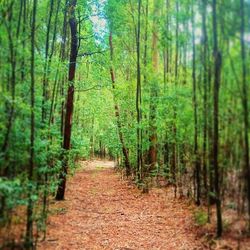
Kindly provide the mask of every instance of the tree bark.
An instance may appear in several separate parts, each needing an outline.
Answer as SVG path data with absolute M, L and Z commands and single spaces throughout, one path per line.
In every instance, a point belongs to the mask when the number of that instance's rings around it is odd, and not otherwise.
M 247 195 L 248 205 L 248 231 L 250 231 L 250 174 L 249 153 L 249 122 L 248 97 L 247 76 L 246 57 L 246 53 L 244 37 L 245 33 L 245 7 L 244 0 L 240 0 L 240 5 L 241 27 L 241 39 L 240 37 L 241 44 L 241 48 L 242 70 L 242 104 L 243 108 L 244 130 L 244 142 L 245 146 L 244 151 L 244 156 L 245 160 L 244 165 L 244 170 L 246 178 Z
M 149 140 L 150 144 L 149 151 L 149 158 L 150 170 L 154 169 L 156 167 L 157 159 L 157 143 L 156 112 L 156 100 L 155 100 L 157 96 L 157 81 L 159 66 L 158 44 L 158 30 L 157 19 L 159 12 L 159 8 L 157 0 L 155 0 L 154 3 L 154 15 L 152 29 L 152 56 L 153 78 L 153 82 L 151 83 L 150 96 L 150 101 L 149 128 Z
M 70 149 L 72 122 L 74 98 L 74 85 L 76 66 L 76 62 L 78 51 L 77 27 L 77 21 L 75 15 L 75 9 L 77 0 L 71 0 L 69 4 L 69 22 L 71 33 L 71 42 L 70 57 L 70 61 L 68 77 L 68 85 L 69 83 L 67 94 L 66 106 L 66 110 L 64 130 L 64 136 L 63 143 L 64 155 L 62 165 L 62 170 L 59 178 L 60 182 L 58 188 L 56 196 L 56 200 L 62 200 L 64 199 L 66 184 L 66 180 L 68 168 L 68 159 L 67 161 L 68 156 L 67 154 Z
M 34 159 L 34 153 L 35 131 L 35 114 L 34 110 L 35 102 L 35 38 L 36 18 L 37 4 L 37 0 L 33 0 L 33 13 L 32 17 L 31 36 L 31 63 L 30 67 L 31 81 L 30 94 L 31 92 L 31 124 L 30 131 L 31 129 L 30 138 L 30 159 L 28 173 L 28 178 L 31 183 L 33 181 Z M 30 187 L 28 191 L 28 199 L 27 214 L 26 235 L 26 249 L 30 249 L 33 248 L 33 201 L 31 197 L 32 195 L 32 187 Z
M 6 103 L 7 117 L 6 131 L 4 136 L 3 143 L 2 148 L 1 146 L 1 151 L 4 155 L 6 161 L 8 146 L 9 148 L 9 141 L 12 128 L 14 120 L 15 102 L 16 88 L 16 51 L 14 45 L 14 40 L 12 32 L 13 28 L 12 26 L 13 8 L 13 1 L 12 3 L 9 7 L 9 11 L 7 20 L 5 21 L 4 22 L 8 36 L 9 54 L 9 61 L 11 70 L 10 81 L 10 86 L 11 102 L 10 104 Z M 6 167 L 3 172 L 4 175 L 7 176 L 9 171 L 9 167 Z
M 48 66 L 49 48 L 49 43 L 51 24 L 52 16 L 53 14 L 54 0 L 50 0 L 49 12 L 47 26 L 46 34 L 45 53 L 44 71 L 43 74 L 43 91 L 42 98 L 43 96 L 42 103 L 42 123 L 45 123 L 46 117 L 46 111 L 47 93 L 47 87 L 48 89 L 47 82 Z
M 214 61 L 214 85 L 213 102 L 214 100 L 213 107 L 214 112 L 213 117 L 214 121 L 213 148 L 213 155 L 214 177 L 214 182 L 216 201 L 217 228 L 217 237 L 221 237 L 223 229 L 222 220 L 221 208 L 220 187 L 220 172 L 218 159 L 219 151 L 219 94 L 220 84 L 221 66 L 222 62 L 221 53 L 218 48 L 217 22 L 217 1 L 213 0 L 212 4 L 213 26 L 213 39 L 214 45 L 213 49 Z
M 142 140 L 141 117 L 142 119 L 141 110 L 141 75 L 140 56 L 140 41 L 141 23 L 140 19 L 141 15 L 141 0 L 138 0 L 138 16 L 137 33 L 136 42 L 137 62 L 137 78 L 136 97 L 136 103 L 137 123 L 137 175 L 139 180 L 142 179 Z
M 175 102 L 174 104 L 174 112 L 173 131 L 173 136 L 174 138 L 172 148 L 172 171 L 172 176 L 173 180 L 175 197 L 176 197 L 177 191 L 177 182 L 176 177 L 178 165 L 177 160 L 177 128 L 176 124 L 177 120 L 177 106 Z M 179 2 L 180 1 L 176 0 L 176 6 L 175 4 L 176 12 L 176 19 L 175 40 L 176 38 L 175 47 L 175 70 L 174 74 L 175 80 L 175 95 L 178 83 L 179 54 Z M 174 101 L 177 102 L 177 96 L 175 98 L 176 100 Z
M 199 207 L 200 203 L 200 195 L 201 191 L 200 178 L 200 164 L 198 150 L 198 126 L 197 107 L 197 99 L 196 72 L 196 56 L 195 37 L 195 21 L 194 6 L 194 2 L 192 5 L 192 39 L 193 59 L 192 70 L 193 90 L 193 97 L 194 117 L 194 162 L 196 177 L 196 203 Z
M 207 175 L 207 129 L 208 113 L 207 108 L 208 110 L 207 101 L 207 94 L 208 90 L 207 85 L 208 74 L 207 69 L 208 71 L 207 62 L 207 54 L 208 40 L 207 36 L 206 19 L 206 14 L 207 0 L 203 0 L 201 9 L 202 8 L 201 12 L 202 18 L 202 36 L 203 42 L 202 55 L 203 73 L 203 92 L 204 90 L 203 97 L 203 118 L 204 122 L 203 129 L 203 176 L 204 186 L 206 194 L 204 195 L 208 196 Z
M 123 135 L 122 130 L 122 126 L 120 118 L 120 113 L 116 98 L 114 93 L 114 102 L 115 114 L 117 122 L 118 133 L 121 145 L 122 145 L 122 150 L 124 158 L 126 171 L 126 175 L 129 176 L 131 172 L 131 168 L 129 160 L 128 150 L 125 144 Z M 110 49 L 110 58 L 111 60 L 110 73 L 112 85 L 113 90 L 115 90 L 115 75 L 112 63 L 113 63 L 113 44 L 112 35 L 112 31 L 110 31 L 109 41 Z

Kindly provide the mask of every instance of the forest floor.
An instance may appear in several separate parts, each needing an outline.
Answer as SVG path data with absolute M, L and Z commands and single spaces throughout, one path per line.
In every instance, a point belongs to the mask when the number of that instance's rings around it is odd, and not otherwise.
M 96 160 L 89 162 L 82 162 L 82 168 L 78 170 L 75 176 L 69 180 L 67 185 L 66 200 L 51 205 L 52 215 L 49 216 L 46 240 L 39 244 L 38 249 L 54 250 L 58 249 L 63 250 L 74 250 L 87 249 L 91 250 L 100 249 L 117 249 L 130 250 L 146 249 L 150 250 L 159 249 L 205 249 L 205 247 L 197 236 L 196 229 L 193 225 L 192 211 L 189 206 L 180 201 L 173 199 L 173 195 L 169 195 L 161 189 L 152 189 L 149 194 L 144 194 L 128 181 L 121 179 L 121 174 L 114 172 L 114 162 Z

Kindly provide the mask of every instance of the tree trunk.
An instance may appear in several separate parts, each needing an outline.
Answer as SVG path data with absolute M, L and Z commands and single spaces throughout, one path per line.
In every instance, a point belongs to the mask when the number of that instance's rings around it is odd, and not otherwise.
M 7 19 L 4 23 L 5 24 L 8 36 L 9 54 L 9 61 L 11 70 L 11 74 L 9 82 L 10 82 L 10 86 L 11 102 L 10 104 L 6 103 L 7 117 L 6 131 L 4 136 L 3 143 L 2 148 L 1 146 L 1 151 L 4 155 L 5 161 L 7 160 L 7 153 L 9 145 L 9 141 L 12 128 L 14 120 L 15 102 L 16 88 L 16 51 L 14 45 L 12 30 L 13 30 L 12 24 L 13 10 L 13 3 L 12 3 L 9 8 L 8 18 Z M 10 170 L 8 166 L 3 170 L 3 176 L 8 176 L 9 170 Z
M 158 44 L 158 27 L 156 18 L 158 17 L 159 11 L 159 4 L 157 0 L 155 0 L 154 3 L 154 15 L 152 27 L 152 56 L 153 78 L 153 82 L 151 82 L 150 97 L 150 104 L 149 125 L 149 140 L 150 144 L 149 151 L 149 160 L 150 168 L 151 170 L 155 168 L 156 167 L 157 159 L 157 143 L 156 112 L 156 106 L 157 88 L 158 82 L 157 84 L 158 76 L 159 65 Z
M 199 207 L 200 203 L 200 195 L 201 191 L 200 182 L 200 163 L 198 151 L 198 126 L 197 107 L 197 94 L 196 87 L 197 89 L 196 82 L 196 56 L 195 37 L 195 19 L 194 8 L 194 4 L 192 4 L 192 37 L 193 57 L 192 71 L 193 89 L 193 96 L 194 116 L 194 161 L 196 177 L 196 203 Z
M 222 221 L 221 207 L 220 188 L 220 172 L 218 160 L 219 150 L 219 95 L 220 81 L 221 67 L 222 61 L 221 54 L 218 48 L 217 22 L 217 1 L 213 0 L 212 6 L 213 12 L 212 10 L 213 20 L 213 38 L 214 46 L 213 50 L 214 58 L 214 91 L 213 95 L 214 99 L 214 112 L 213 116 L 214 122 L 213 147 L 213 155 L 214 177 L 214 182 L 216 201 L 217 228 L 217 237 L 221 237 L 223 228 Z
M 174 138 L 172 148 L 172 176 L 173 180 L 175 197 L 176 197 L 177 191 L 177 182 L 176 177 L 178 165 L 177 160 L 177 129 L 176 125 L 177 119 L 177 110 L 176 103 L 174 103 L 174 112 L 173 131 L 173 136 Z M 176 0 L 176 6 L 175 4 L 176 10 L 176 25 L 175 36 L 176 41 L 175 46 L 175 70 L 174 74 L 175 78 L 175 95 L 178 83 L 178 75 L 179 55 L 179 4 L 178 0 Z M 175 102 L 177 102 L 177 95 L 175 98 Z
M 31 64 L 30 68 L 31 80 L 31 86 L 30 90 L 31 96 L 31 125 L 30 130 L 31 128 L 30 139 L 30 159 L 28 172 L 28 176 L 29 182 L 33 181 L 34 159 L 34 153 L 35 131 L 35 114 L 34 110 L 35 102 L 35 36 L 36 20 L 37 0 L 33 0 L 33 14 L 32 18 L 31 35 Z M 32 187 L 29 187 L 28 194 L 27 218 L 26 231 L 26 249 L 31 249 L 33 244 L 33 201 L 31 197 L 32 197 Z
M 245 11 L 244 0 L 241 0 L 240 3 L 241 28 L 241 48 L 242 70 L 242 104 L 243 108 L 244 130 L 244 145 L 245 143 L 244 154 L 245 159 L 244 166 L 244 171 L 246 178 L 247 195 L 248 205 L 248 231 L 250 231 L 250 174 L 249 153 L 249 126 L 248 99 L 248 94 L 247 77 L 246 58 L 245 43 L 244 39 L 245 31 Z
M 122 126 L 120 118 L 120 114 L 119 109 L 115 95 L 114 93 L 114 102 L 115 114 L 117 121 L 117 125 L 119 138 L 122 146 L 122 150 L 125 162 L 126 174 L 128 176 L 130 175 L 131 171 L 131 169 L 129 159 L 128 150 L 125 144 L 123 135 L 122 130 Z M 115 76 L 113 66 L 112 64 L 113 60 L 113 46 L 112 35 L 112 31 L 110 31 L 109 41 L 110 49 L 110 58 L 111 60 L 110 73 L 112 85 L 113 90 L 115 90 Z
M 136 42 L 137 62 L 137 79 L 136 98 L 136 103 L 137 123 L 137 174 L 139 181 L 142 177 L 142 140 L 141 121 L 142 116 L 141 113 L 141 76 L 140 57 L 140 41 L 141 23 L 140 19 L 141 15 L 141 0 L 138 0 L 138 18 L 137 31 Z
M 78 50 L 77 27 L 77 21 L 75 15 L 75 9 L 77 0 L 71 0 L 69 4 L 69 22 L 71 33 L 71 39 L 70 60 L 68 78 L 69 85 L 68 87 L 66 105 L 66 110 L 64 130 L 64 141 L 63 139 L 64 158 L 62 164 L 62 170 L 60 174 L 60 181 L 57 192 L 56 196 L 56 200 L 62 200 L 64 199 L 66 184 L 66 179 L 68 167 L 68 156 L 67 154 L 70 149 L 71 136 L 72 122 L 73 111 L 74 97 L 74 83 L 76 67 L 76 62 Z
M 208 40 L 207 36 L 206 19 L 206 14 L 207 0 L 203 0 L 202 3 L 202 14 L 202 29 L 203 47 L 202 54 L 203 74 L 203 92 L 204 90 L 203 97 L 203 118 L 204 122 L 203 129 L 203 178 L 205 191 L 205 195 L 208 196 L 207 174 L 207 127 L 208 115 L 207 108 L 208 110 L 207 103 L 207 82 L 208 84 L 207 78 L 208 80 L 207 74 L 208 76 L 207 69 L 208 71 L 207 64 L 207 44 Z
M 45 53 L 45 60 L 44 64 L 43 81 L 43 88 L 42 111 L 42 122 L 45 123 L 46 115 L 46 111 L 47 93 L 47 87 L 48 89 L 47 82 L 48 65 L 49 47 L 49 42 L 51 25 L 51 21 L 53 12 L 54 0 L 50 0 L 49 12 L 47 25 L 46 30 L 46 34 Z

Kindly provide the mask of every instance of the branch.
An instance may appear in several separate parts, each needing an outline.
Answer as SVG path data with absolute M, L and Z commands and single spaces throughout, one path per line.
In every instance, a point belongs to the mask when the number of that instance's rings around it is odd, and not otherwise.
M 79 39 L 84 40 L 86 40 L 94 37 L 94 35 L 89 35 L 91 36 L 87 36 L 79 37 Z
M 97 51 L 93 52 L 87 52 L 80 54 L 78 54 L 78 57 L 93 56 L 91 55 L 98 54 L 103 54 L 107 51 Z
M 95 85 L 95 86 L 85 89 L 76 89 L 76 91 L 81 92 L 83 92 L 95 89 L 98 90 L 102 89 L 101 88 L 101 86 L 99 85 Z M 97 87 L 98 87 L 98 88 L 97 89 Z
M 89 20 L 89 16 L 84 16 L 86 17 L 82 17 L 81 20 L 79 17 L 78 24 L 79 24 L 83 22 L 84 21 Z
M 101 13 L 92 14 L 94 15 L 82 16 L 84 17 L 79 16 L 77 16 L 81 18 L 78 19 L 78 23 L 81 23 L 88 20 L 91 20 L 91 17 L 96 17 L 94 16 L 103 17 L 104 19 L 105 16 L 100 12 Z

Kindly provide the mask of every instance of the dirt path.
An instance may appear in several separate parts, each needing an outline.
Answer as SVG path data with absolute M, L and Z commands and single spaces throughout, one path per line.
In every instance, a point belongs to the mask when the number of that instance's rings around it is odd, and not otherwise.
M 39 245 L 39 249 L 54 250 L 58 249 L 63 250 L 72 250 L 87 249 L 91 250 L 100 249 L 119 249 L 127 250 L 131 249 L 138 250 L 171 249 L 175 250 L 182 249 L 204 249 L 195 235 L 191 213 L 188 207 L 177 201 L 173 200 L 172 196 L 164 191 L 159 189 L 154 190 L 148 194 L 142 194 L 132 185 L 120 178 L 119 174 L 115 173 L 113 169 L 113 162 L 94 161 L 92 162 L 83 162 L 83 169 L 77 172 L 76 174 L 68 183 L 66 195 L 66 201 L 58 202 L 51 206 L 53 213 L 49 219 L 47 240 Z

